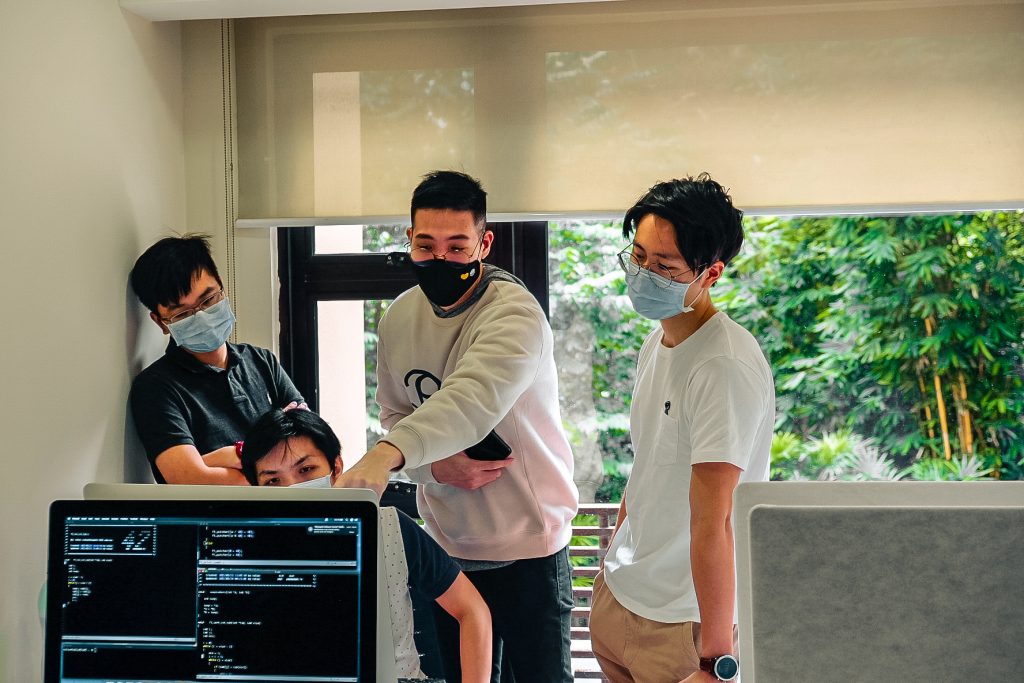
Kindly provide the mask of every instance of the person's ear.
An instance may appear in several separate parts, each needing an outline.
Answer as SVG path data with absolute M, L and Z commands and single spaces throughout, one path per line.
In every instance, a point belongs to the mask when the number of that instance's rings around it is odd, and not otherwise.
M 407 240 L 411 243 L 413 232 L 413 228 L 409 226 L 406 231 Z
M 494 233 L 490 230 L 485 230 L 482 236 L 481 241 L 482 246 L 480 260 L 484 260 L 489 254 L 494 238 Z
M 343 462 L 342 457 L 339 453 L 336 457 L 332 465 L 331 480 L 332 485 L 336 482 L 337 478 L 342 474 L 343 470 Z
M 169 328 L 166 325 L 160 318 L 157 314 L 151 311 L 149 314 L 151 319 L 159 326 L 165 336 L 170 334 Z
M 724 263 L 720 261 L 716 261 L 715 263 L 711 264 L 705 272 L 704 281 L 701 287 L 709 288 L 718 281 L 724 270 Z

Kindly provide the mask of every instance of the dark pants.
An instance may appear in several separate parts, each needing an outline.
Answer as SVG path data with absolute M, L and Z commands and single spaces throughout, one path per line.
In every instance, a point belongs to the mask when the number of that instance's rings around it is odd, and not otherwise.
M 573 605 L 570 566 L 567 549 L 563 549 L 548 557 L 520 560 L 501 568 L 466 572 L 467 576 L 481 594 L 491 611 L 494 642 L 494 656 L 491 683 L 572 683 L 570 644 L 570 618 Z M 442 659 L 447 681 L 461 682 L 461 675 L 458 622 L 435 604 L 435 619 Z M 502 658 L 508 663 L 503 674 L 499 674 Z

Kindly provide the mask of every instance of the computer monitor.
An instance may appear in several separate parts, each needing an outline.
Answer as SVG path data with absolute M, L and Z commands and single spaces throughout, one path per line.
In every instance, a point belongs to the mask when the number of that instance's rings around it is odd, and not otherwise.
M 738 485 L 735 495 L 735 509 L 740 669 L 743 683 L 822 681 L 888 681 L 1019 680 L 1024 667 L 1024 650 L 1018 642 L 1024 607 L 1024 584 L 1019 577 L 1024 561 L 1024 482 L 770 482 Z
M 45 663 L 45 683 L 147 681 L 394 681 L 389 617 L 380 611 L 378 512 L 373 491 L 352 490 L 132 485 L 87 486 L 87 501 L 57 501 L 51 506 Z M 387 627 L 382 668 L 378 625 L 383 621 Z

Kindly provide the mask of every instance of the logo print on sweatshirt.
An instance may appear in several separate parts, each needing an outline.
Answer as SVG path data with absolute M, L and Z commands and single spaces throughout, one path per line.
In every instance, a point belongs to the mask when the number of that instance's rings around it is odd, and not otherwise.
M 404 379 L 404 385 L 408 388 L 414 379 L 414 387 L 421 404 L 441 387 L 441 380 L 428 371 L 419 369 L 413 369 L 407 373 Z M 429 388 L 429 382 L 433 382 L 433 386 L 427 393 L 424 386 L 425 382 Z

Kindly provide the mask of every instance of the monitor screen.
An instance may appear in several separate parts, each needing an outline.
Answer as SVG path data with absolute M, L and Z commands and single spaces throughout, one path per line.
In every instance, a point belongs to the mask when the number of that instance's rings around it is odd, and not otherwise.
M 46 683 L 202 681 L 374 681 L 375 675 L 377 512 L 373 503 L 355 501 L 181 500 L 57 501 L 51 506 L 48 585 Z

